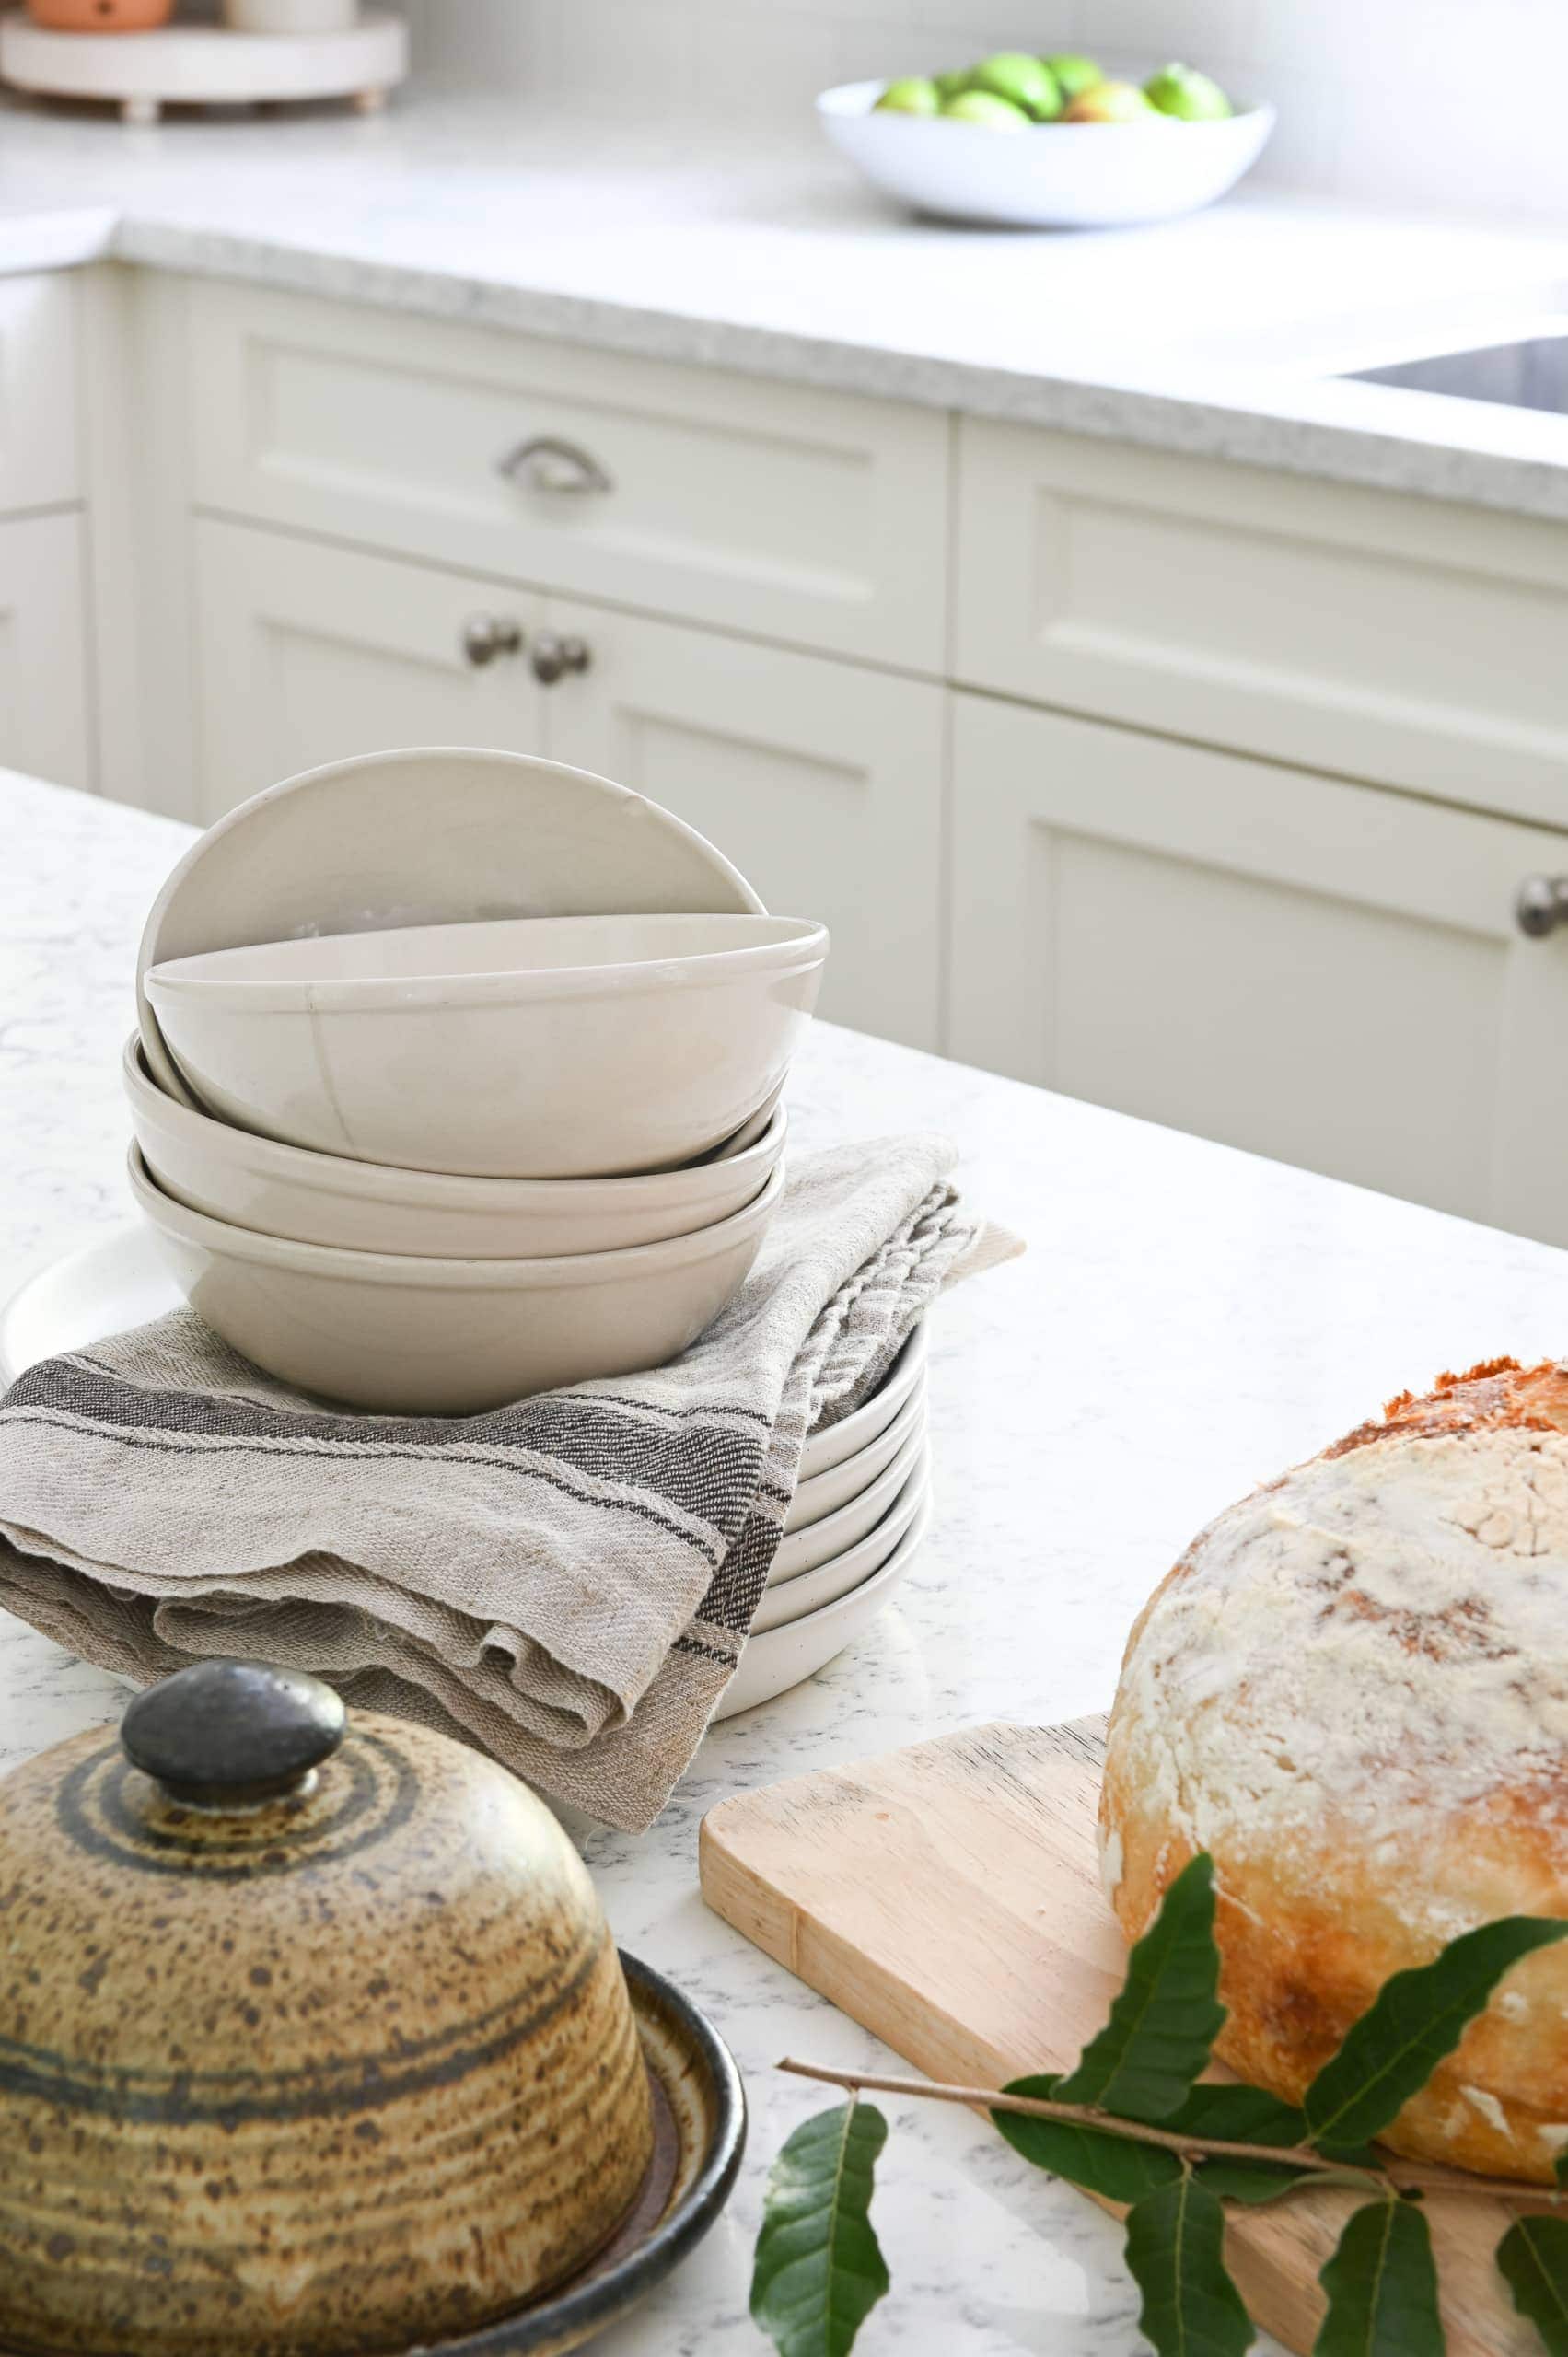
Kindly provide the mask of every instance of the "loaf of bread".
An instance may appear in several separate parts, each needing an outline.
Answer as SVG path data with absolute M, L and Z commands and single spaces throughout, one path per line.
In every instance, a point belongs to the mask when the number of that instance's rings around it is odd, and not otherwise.
M 1203 1531 L 1157 1589 L 1131 1632 L 1110 1724 L 1101 1812 L 1102 1862 L 1107 1892 L 1130 1939 L 1145 1930 L 1167 1885 L 1197 1851 L 1214 1856 L 1226 2022 L 1215 2051 L 1246 2079 L 1294 2101 L 1392 1972 L 1428 1961 L 1454 1936 L 1504 1914 L 1568 1915 L 1568 1365 L 1498 1360 L 1442 1379 L 1428 1396 L 1401 1395 L 1375 1421 L 1232 1507 Z M 1568 2141 L 1568 1940 L 1517 1965 L 1386 2140 L 1400 2152 L 1497 2175 L 1549 2181 Z

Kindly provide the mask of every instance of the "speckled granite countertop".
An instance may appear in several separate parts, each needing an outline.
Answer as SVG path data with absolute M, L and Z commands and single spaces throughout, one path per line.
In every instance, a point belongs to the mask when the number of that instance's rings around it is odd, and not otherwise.
M 1195 1530 L 1231 1498 L 1345 1430 L 1395 1389 L 1497 1352 L 1560 1353 L 1568 1326 L 1568 1255 L 820 1024 L 791 1086 L 792 1140 L 797 1146 L 933 1125 L 958 1138 L 972 1199 L 1029 1237 L 1027 1258 L 957 1292 L 935 1318 L 930 1399 L 937 1502 L 933 1535 L 897 1603 L 859 1643 L 801 1689 L 714 1731 L 664 1818 L 641 1840 L 579 1829 L 617 1934 L 709 2007 L 742 2062 L 753 2110 L 751 2148 L 732 2209 L 696 2257 L 634 2320 L 598 2345 L 610 2357 L 762 2351 L 745 2321 L 750 2246 L 766 2165 L 789 2130 L 825 2098 L 771 2068 L 786 2051 L 853 2068 L 889 2067 L 879 2047 L 704 1910 L 696 1887 L 697 1824 L 708 1806 L 739 1789 L 991 1718 L 1046 1724 L 1106 1704 L 1132 1615 Z M 0 774 L 0 1296 L 35 1263 L 128 1216 L 117 1059 L 132 1017 L 133 956 L 146 903 L 191 834 L 173 821 Z M 878 2212 L 896 2289 L 863 2335 L 862 2350 L 920 2357 L 1130 2357 L 1141 2345 L 1116 2227 L 1074 2193 L 1032 2174 L 980 2121 L 943 2107 L 889 2105 L 895 2120 Z M 0 1614 L 0 1769 L 119 1709 L 114 1682 Z
M 222 120 L 176 117 L 145 130 L 83 111 L 0 108 L 0 270 L 50 267 L 105 255 L 1186 451 L 1568 520 L 1568 419 L 1334 379 L 1334 370 L 1516 335 L 1525 322 L 1568 308 L 1568 239 L 1245 192 L 1206 213 L 1162 227 L 1068 235 L 961 230 L 911 220 L 885 204 L 813 135 L 739 140 L 714 124 L 593 117 L 412 95 L 378 120 L 319 113 Z

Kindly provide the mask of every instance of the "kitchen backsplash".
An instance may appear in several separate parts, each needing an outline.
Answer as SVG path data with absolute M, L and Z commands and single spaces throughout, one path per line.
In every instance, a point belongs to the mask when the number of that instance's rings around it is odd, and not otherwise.
M 1174 54 L 1200 62 L 1239 95 L 1266 94 L 1281 106 L 1281 125 L 1258 178 L 1325 193 L 1562 218 L 1568 215 L 1568 142 L 1562 130 L 1568 88 L 1568 0 L 404 0 L 415 29 L 417 68 L 429 84 L 665 103 L 683 100 L 724 110 L 726 117 L 797 114 L 817 88 L 837 80 L 950 64 L 1003 46 L 1090 49 L 1110 69 L 1143 73 Z

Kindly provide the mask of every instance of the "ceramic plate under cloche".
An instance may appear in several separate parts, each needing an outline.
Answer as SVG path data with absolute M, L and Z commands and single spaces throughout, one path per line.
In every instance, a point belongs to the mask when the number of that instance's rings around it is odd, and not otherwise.
M 544 2299 L 460 2338 L 424 2345 L 408 2357 L 561 2357 L 602 2332 L 647 2295 L 702 2240 L 729 2197 L 743 2156 L 747 2126 L 744 2087 L 731 2054 L 705 2017 L 660 1974 L 621 1951 L 633 2012 L 655 2095 L 656 2150 L 649 2178 L 634 2209 L 608 2247 L 576 2278 Z

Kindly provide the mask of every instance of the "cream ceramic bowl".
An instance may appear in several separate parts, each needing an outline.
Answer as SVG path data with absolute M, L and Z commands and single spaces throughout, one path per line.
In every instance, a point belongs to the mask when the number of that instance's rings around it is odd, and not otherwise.
M 343 935 L 226 950 L 151 967 L 144 981 L 165 1041 L 197 1098 L 222 1120 L 298 1146 L 408 1168 L 483 1177 L 571 1178 L 661 1170 L 702 1154 L 738 1128 L 781 1082 L 818 996 L 829 938 L 820 923 L 784 918 L 682 913 L 518 920 Z
M 150 911 L 137 955 L 138 1011 L 151 1072 L 170 1095 L 184 1094 L 142 986 L 150 965 L 212 950 L 308 935 L 507 917 L 656 911 L 761 912 L 762 901 L 716 848 L 669 811 L 610 781 L 560 763 L 496 749 L 425 748 L 372 753 L 320 767 L 270 787 L 225 815 L 198 840 L 168 877 Z
M 923 1384 L 928 1356 L 926 1328 L 923 1318 L 914 1328 L 877 1388 L 849 1415 L 807 1437 L 796 1477 L 801 1484 L 843 1461 L 885 1430 L 918 1384 Z
M 925 1439 L 924 1411 L 911 1427 L 899 1452 L 878 1475 L 837 1510 L 783 1536 L 767 1575 L 770 1588 L 817 1568 L 869 1533 L 891 1504 L 918 1459 Z
M 138 1148 L 131 1148 L 131 1187 L 182 1294 L 206 1323 L 246 1358 L 288 1383 L 355 1407 L 387 1414 L 461 1415 L 479 1413 L 545 1389 L 661 1365 L 695 1341 L 744 1283 L 784 1186 L 780 1169 L 746 1209 L 699 1233 L 620 1251 L 538 1260 L 459 1260 L 374 1254 L 289 1242 L 207 1218 L 175 1202 L 151 1182 Z
M 752 1633 L 763 1632 L 801 1618 L 846 1595 L 875 1574 L 894 1550 L 929 1495 L 932 1455 L 928 1445 L 923 1448 L 894 1503 L 865 1537 L 810 1572 L 765 1589 L 752 1624 Z
M 862 1493 L 896 1457 L 912 1432 L 925 1420 L 924 1387 L 918 1384 L 889 1424 L 846 1458 L 813 1477 L 798 1480 L 784 1525 L 786 1535 L 804 1528 L 842 1508 Z
M 151 1082 L 134 1033 L 122 1062 L 134 1133 L 152 1179 L 173 1201 L 212 1218 L 288 1240 L 360 1251 L 462 1259 L 532 1259 L 621 1249 L 697 1231 L 733 1215 L 755 1198 L 781 1161 L 786 1132 L 786 1114 L 777 1109 L 756 1144 L 674 1171 L 608 1179 L 478 1179 L 413 1171 L 310 1152 L 260 1137 L 174 1102 Z

